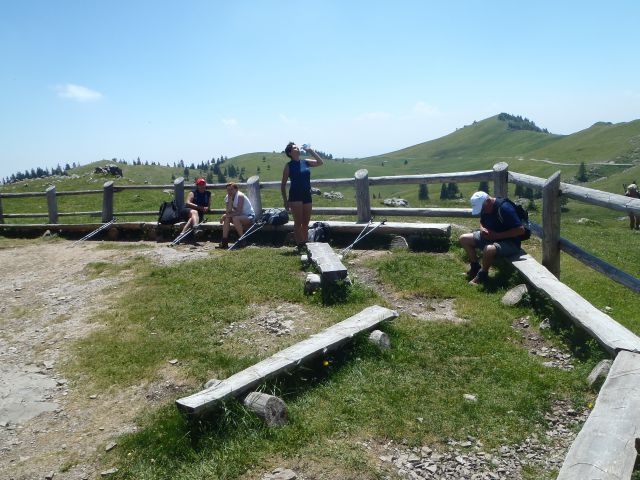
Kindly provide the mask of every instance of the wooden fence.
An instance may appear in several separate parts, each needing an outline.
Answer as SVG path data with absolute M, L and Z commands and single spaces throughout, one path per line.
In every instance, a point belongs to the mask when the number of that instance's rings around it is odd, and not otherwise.
M 640 214 L 640 200 L 560 182 L 560 171 L 546 179 L 508 171 L 508 165 L 501 161 L 490 170 L 399 176 L 369 177 L 366 169 L 358 170 L 352 178 L 326 179 L 316 179 L 311 182 L 314 187 L 355 187 L 356 207 L 313 207 L 313 214 L 356 216 L 358 223 L 365 223 L 374 216 L 435 217 L 471 217 L 471 208 L 409 208 L 371 207 L 369 187 L 385 185 L 427 184 L 450 182 L 464 183 L 487 181 L 493 181 L 495 196 L 507 196 L 509 183 L 543 191 L 542 225 L 533 225 L 532 232 L 542 239 L 543 253 L 543 265 L 559 279 L 560 273 L 560 252 L 563 251 L 593 269 L 636 292 L 640 292 L 640 280 L 633 276 L 613 266 L 560 236 L 560 197 L 564 196 L 589 204 L 627 213 Z M 184 202 L 185 183 L 183 178 L 178 178 L 170 185 L 115 185 L 111 180 L 105 183 L 102 190 L 57 191 L 53 185 L 44 192 L 0 193 L 0 224 L 4 223 L 5 219 L 22 218 L 48 218 L 48 224 L 57 224 L 60 217 L 85 216 L 100 217 L 103 223 L 109 222 L 115 217 L 140 216 L 156 216 L 158 211 L 114 211 L 114 197 L 116 193 L 128 190 L 173 190 L 175 200 L 180 207 Z M 95 211 L 73 212 L 58 212 L 57 197 L 69 195 L 102 195 L 102 209 Z M 2 198 L 46 197 L 48 213 L 3 213 Z M 257 213 L 262 211 L 261 189 L 280 189 L 280 181 L 259 182 L 259 176 L 253 176 L 247 182 L 238 184 L 245 188 Z M 226 184 L 207 184 L 208 189 L 224 189 Z M 210 213 L 223 213 L 224 209 L 211 209 Z

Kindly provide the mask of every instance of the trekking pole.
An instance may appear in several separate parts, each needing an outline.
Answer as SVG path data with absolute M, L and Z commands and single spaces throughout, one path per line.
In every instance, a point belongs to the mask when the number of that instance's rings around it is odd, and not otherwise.
M 345 255 L 354 247 L 356 243 L 360 241 L 370 234 L 378 228 L 387 222 L 387 219 L 385 218 L 377 225 L 368 231 L 357 240 L 348 247 L 339 253 L 344 256 Z
M 339 252 L 339 254 L 343 254 L 343 252 L 347 252 L 348 251 L 362 238 L 364 233 L 371 225 L 373 221 L 373 216 L 361 231 L 353 242 L 348 246 Z
M 183 232 L 176 237 L 171 243 L 170 246 L 175 246 L 192 233 L 195 229 L 196 228 L 189 228 L 187 231 Z
M 228 251 L 232 250 L 237 247 L 236 246 L 240 242 L 249 236 L 255 233 L 261 229 L 265 224 L 266 226 L 266 222 L 260 222 L 258 223 L 254 223 L 233 245 L 228 248 Z M 258 228 L 253 228 L 256 227 Z
M 72 247 L 81 242 L 90 238 L 94 236 L 98 233 L 104 230 L 116 222 L 116 217 L 109 222 L 102 225 L 98 228 L 75 242 L 71 245 Z
M 361 239 L 366 229 L 370 227 L 373 221 L 373 216 L 351 244 L 339 252 L 339 254 L 343 254 L 343 252 L 350 250 L 350 248 Z

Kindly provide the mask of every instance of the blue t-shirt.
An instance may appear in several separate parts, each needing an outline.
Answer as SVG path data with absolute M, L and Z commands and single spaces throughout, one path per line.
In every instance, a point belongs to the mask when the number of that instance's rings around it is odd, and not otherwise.
M 504 232 L 508 230 L 522 226 L 522 223 L 515 209 L 510 203 L 506 202 L 501 198 L 497 198 L 490 213 L 481 213 L 480 222 L 483 226 L 489 230 L 496 232 Z M 521 241 L 515 238 L 509 239 L 510 240 L 519 242 Z

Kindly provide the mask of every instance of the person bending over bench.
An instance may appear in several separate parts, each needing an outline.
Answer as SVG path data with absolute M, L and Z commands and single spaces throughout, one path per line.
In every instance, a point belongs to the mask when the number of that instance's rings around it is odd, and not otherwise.
M 471 197 L 472 215 L 480 215 L 480 229 L 460 236 L 458 241 L 467 253 L 470 263 L 470 270 L 466 273 L 469 284 L 474 285 L 482 284 L 487 280 L 490 267 L 493 265 L 496 256 L 509 257 L 520 253 L 520 241 L 519 237 L 525 233 L 525 229 L 513 205 L 501 198 L 495 198 L 482 191 L 477 191 Z M 476 249 L 480 249 L 482 253 L 482 266 L 479 262 Z
M 255 222 L 255 212 L 249 199 L 246 195 L 239 191 L 239 186 L 235 183 L 231 182 L 226 185 L 227 194 L 224 199 L 226 207 L 226 211 L 219 222 L 223 224 L 223 230 L 222 239 L 219 248 L 228 248 L 228 238 L 231 224 L 233 224 L 239 238 L 242 237 L 245 228 L 249 227 Z M 238 245 L 241 247 L 245 245 Z
M 190 192 L 189 193 L 184 206 L 180 212 L 180 220 L 187 222 L 182 230 L 181 234 L 185 232 L 190 228 L 194 228 L 201 222 L 204 220 L 204 214 L 209 211 L 211 192 L 206 190 L 206 181 L 203 177 L 196 180 L 196 189 Z

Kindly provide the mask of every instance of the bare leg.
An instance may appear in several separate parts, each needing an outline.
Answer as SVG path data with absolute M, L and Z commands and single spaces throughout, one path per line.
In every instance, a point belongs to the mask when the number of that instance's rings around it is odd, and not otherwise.
M 302 202 L 297 201 L 295 202 L 289 202 L 289 207 L 291 211 L 294 218 L 294 233 L 296 244 L 304 243 L 304 238 L 301 233 L 302 231 L 301 227 L 303 219 L 303 206 Z
M 223 225 L 223 231 L 222 235 L 223 239 L 228 239 L 228 234 L 229 234 L 231 218 L 228 214 L 224 216 Z
M 468 233 L 460 236 L 459 238 L 459 242 L 467 254 L 471 263 L 478 262 L 478 257 L 476 251 L 475 242 L 472 233 Z
M 482 270 L 488 274 L 489 269 L 493 264 L 497 254 L 497 250 L 494 244 L 490 244 L 485 247 L 483 251 L 482 264 Z
M 312 209 L 312 203 L 307 203 L 302 205 L 302 220 L 300 228 L 301 228 L 300 236 L 302 239 L 302 243 L 306 243 L 308 240 L 308 232 Z
M 198 213 L 196 210 L 191 210 L 189 219 L 183 228 L 181 233 L 182 233 L 186 232 L 189 228 L 194 227 L 197 225 L 199 220 Z

